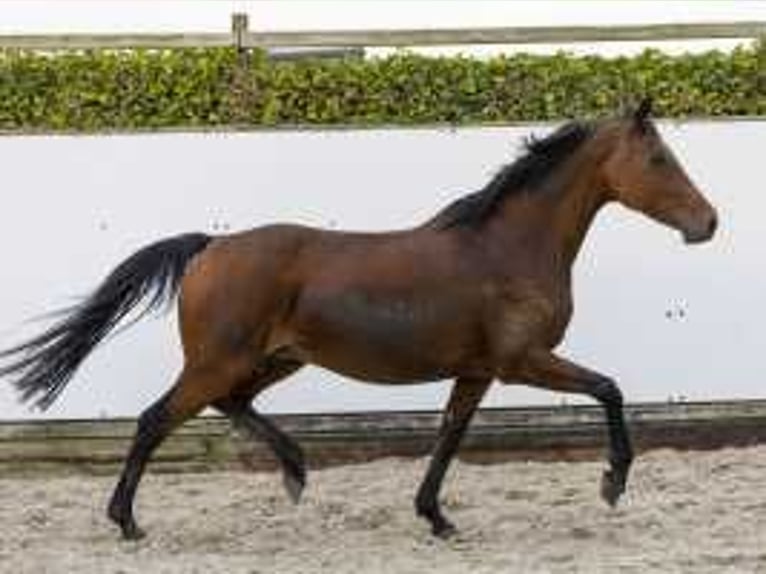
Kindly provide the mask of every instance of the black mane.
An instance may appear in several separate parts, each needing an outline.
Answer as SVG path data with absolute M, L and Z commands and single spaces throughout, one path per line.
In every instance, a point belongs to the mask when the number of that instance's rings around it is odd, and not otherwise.
M 503 167 L 485 187 L 478 191 L 467 195 L 453 202 L 436 215 L 433 221 L 442 229 L 460 226 L 476 226 L 482 223 L 492 214 L 502 198 L 525 189 L 531 191 L 539 188 L 539 184 L 543 181 L 594 132 L 594 124 L 572 120 L 541 140 L 532 135 L 524 141 L 525 153 L 514 162 Z

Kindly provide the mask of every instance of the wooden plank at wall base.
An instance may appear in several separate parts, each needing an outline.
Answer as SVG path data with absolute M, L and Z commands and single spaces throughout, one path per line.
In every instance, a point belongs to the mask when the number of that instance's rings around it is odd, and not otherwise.
M 596 406 L 568 406 L 508 409 L 484 409 L 478 413 L 461 450 L 461 457 L 474 462 L 488 463 L 517 459 L 560 460 L 587 459 L 604 456 L 606 431 L 601 409 Z M 303 415 L 274 415 L 274 421 L 303 445 L 311 467 L 357 463 L 390 456 L 411 457 L 428 455 L 441 418 L 438 412 L 376 412 L 370 413 Z M 114 474 L 122 463 L 135 427 L 134 420 L 24 422 L 0 423 L 0 475 L 77 472 Z M 630 405 L 625 411 L 638 452 L 659 448 L 708 449 L 766 443 L 766 401 L 722 402 Z M 259 470 L 275 469 L 274 458 L 264 445 L 239 436 L 232 432 L 227 421 L 216 416 L 193 420 L 177 431 L 157 452 L 149 469 L 156 472 L 207 471 L 247 467 Z

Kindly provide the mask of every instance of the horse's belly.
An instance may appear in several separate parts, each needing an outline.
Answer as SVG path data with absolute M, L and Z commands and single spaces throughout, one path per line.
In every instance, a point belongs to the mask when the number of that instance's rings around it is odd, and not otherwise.
M 403 335 L 386 339 L 370 336 L 370 330 L 354 330 L 330 336 L 304 338 L 299 346 L 300 351 L 306 361 L 346 376 L 364 381 L 386 383 L 409 383 L 433 381 L 453 376 L 460 362 L 458 353 L 446 348 L 443 343 L 424 344 L 418 337 Z
M 378 361 L 377 357 L 371 356 L 366 360 L 361 354 L 353 357 L 343 356 L 331 353 L 313 352 L 310 357 L 311 363 L 352 379 L 365 382 L 383 384 L 412 384 L 429 382 L 449 378 L 454 375 L 447 369 L 443 369 L 435 366 L 431 368 L 421 365 L 415 365 L 405 360 L 390 360 L 383 362 Z
M 475 357 L 478 337 L 475 318 L 469 314 L 462 314 L 435 299 L 419 301 L 403 298 L 391 298 L 374 301 L 363 295 L 353 294 L 338 298 L 318 300 L 303 306 L 296 319 L 297 347 L 304 360 L 346 376 L 365 381 L 385 383 L 409 383 L 433 381 L 458 375 L 470 357 Z

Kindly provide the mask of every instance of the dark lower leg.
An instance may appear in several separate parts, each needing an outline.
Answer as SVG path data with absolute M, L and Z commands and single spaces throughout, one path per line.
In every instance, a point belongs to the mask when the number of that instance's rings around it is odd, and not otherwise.
M 454 532 L 454 525 L 443 515 L 438 499 L 440 488 L 449 465 L 459 445 L 460 440 L 467 427 L 467 423 L 442 429 L 426 475 L 420 486 L 415 500 L 416 512 L 430 522 L 433 534 L 437 536 L 446 537 Z
M 274 356 L 263 359 L 255 375 L 246 384 L 239 387 L 236 392 L 224 399 L 216 401 L 213 406 L 230 418 L 235 427 L 244 431 L 253 438 L 265 441 L 272 451 L 282 467 L 284 484 L 290 498 L 297 504 L 306 482 L 306 471 L 303 452 L 300 446 L 266 417 L 254 410 L 251 403 L 257 395 L 265 389 L 289 376 L 301 368 L 304 364 L 288 359 L 281 359 Z
M 601 486 L 601 495 L 607 503 L 614 506 L 625 490 L 630 467 L 633 459 L 633 453 L 623 414 L 623 396 L 617 384 L 609 378 L 557 356 L 549 351 L 540 349 L 530 352 L 520 363 L 517 369 L 512 369 L 504 379 L 511 381 L 516 378 L 533 385 L 553 390 L 586 394 L 596 399 L 604 408 L 607 421 L 609 441 L 609 458 L 610 466 L 603 476 Z
M 115 489 L 108 507 L 108 516 L 120 527 L 124 538 L 134 540 L 143 537 L 144 533 L 136 524 L 133 514 L 133 500 L 145 466 L 152 452 L 168 434 L 170 430 L 169 418 L 166 408 L 166 400 L 163 398 L 143 413 L 139 419 L 137 431 L 120 479 Z
M 125 466 L 108 508 L 108 516 L 120 526 L 125 539 L 137 539 L 143 536 L 142 530 L 137 526 L 133 514 L 133 503 L 138 485 L 146 465 L 152 453 L 169 434 L 175 428 L 199 412 L 213 400 L 219 392 L 228 392 L 225 375 L 214 371 L 191 371 L 185 368 L 174 388 L 139 417 L 137 431 L 126 461 Z
M 267 418 L 255 411 L 250 403 L 251 396 L 225 399 L 217 402 L 213 405 L 224 414 L 229 417 L 235 427 L 247 433 L 250 437 L 262 440 L 266 442 L 282 467 L 284 484 L 290 498 L 296 503 L 300 500 L 301 494 L 306 482 L 306 470 L 303 452 L 300 446 L 290 437 L 282 431 Z
M 440 488 L 451 461 L 457 451 L 461 440 L 476 409 L 489 386 L 490 380 L 476 380 L 458 379 L 452 391 L 429 467 L 416 495 L 415 504 L 417 514 L 425 518 L 430 522 L 433 534 L 445 538 L 454 532 L 454 527 L 442 513 L 438 499 Z
M 305 461 L 302 449 L 295 441 L 277 427 L 267 418 L 259 414 L 248 404 L 245 408 L 239 409 L 236 413 L 231 415 L 232 420 L 237 427 L 245 430 L 252 436 L 264 440 L 269 446 L 282 467 L 285 487 L 291 499 L 295 503 L 299 502 L 302 491 L 306 483 L 306 474 Z
M 622 394 L 612 381 L 604 380 L 595 389 L 594 396 L 604 406 L 608 427 L 610 468 L 604 472 L 601 487 L 601 497 L 611 506 L 615 506 L 620 497 L 624 493 L 631 464 L 633 460 L 633 450 L 624 419 Z

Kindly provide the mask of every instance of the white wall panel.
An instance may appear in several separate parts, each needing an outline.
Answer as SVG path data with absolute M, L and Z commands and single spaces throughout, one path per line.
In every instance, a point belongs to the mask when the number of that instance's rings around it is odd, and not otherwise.
M 0 346 L 6 347 L 43 326 L 27 319 L 66 305 L 92 289 L 120 260 L 148 242 L 182 231 L 239 229 L 277 220 L 355 229 L 388 229 L 419 223 L 456 196 L 480 187 L 500 164 L 512 160 L 523 135 L 548 130 L 546 125 L 486 129 L 361 131 L 29 137 L 0 137 L 3 209 L 0 230 Z M 764 153 L 766 149 L 766 122 L 661 123 L 662 130 L 696 181 L 720 210 L 722 228 L 713 244 L 685 247 L 677 234 L 618 206 L 603 210 L 576 265 L 576 313 L 562 352 L 619 379 L 629 400 L 648 400 L 765 397 L 764 295 L 766 291 Z M 136 325 L 96 351 L 47 417 L 86 417 L 136 414 L 169 386 L 181 362 L 172 314 Z M 446 398 L 446 383 L 397 388 L 349 383 L 325 372 L 308 368 L 258 400 L 269 411 L 306 411 L 436 408 Z M 485 405 L 559 402 L 564 396 L 495 385 Z M 0 419 L 36 416 L 17 404 L 7 382 L 0 383 Z

